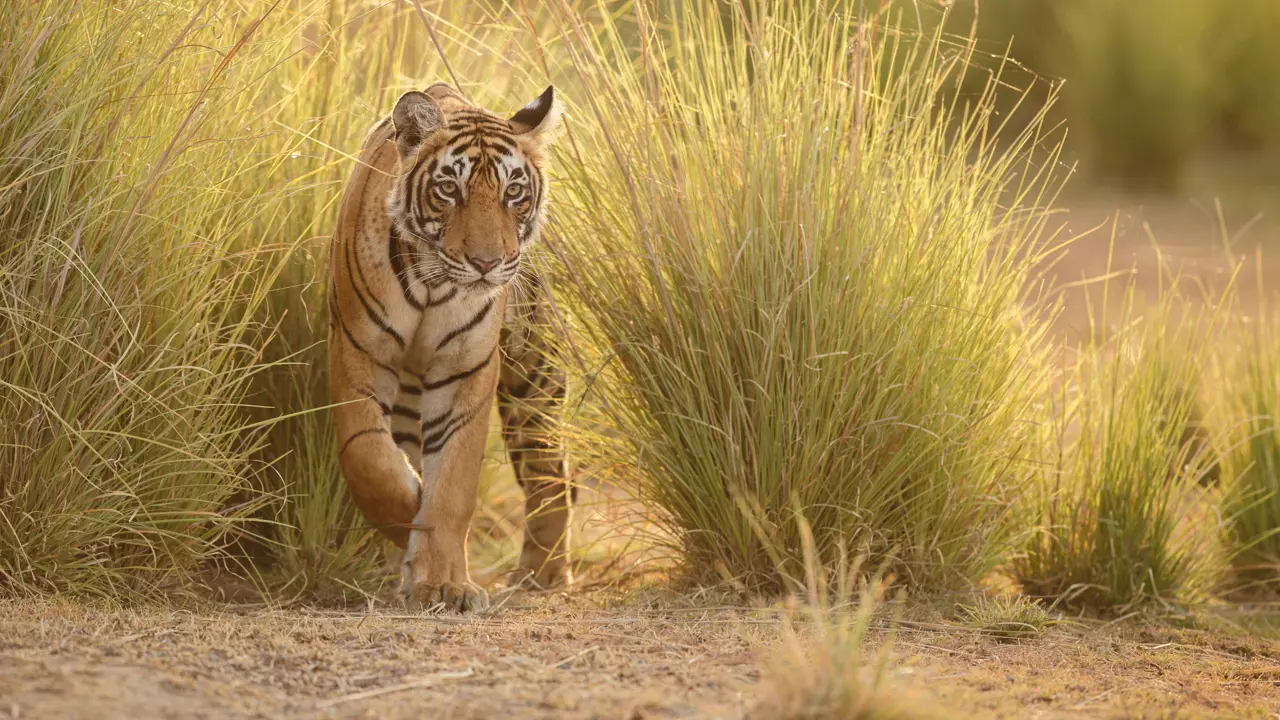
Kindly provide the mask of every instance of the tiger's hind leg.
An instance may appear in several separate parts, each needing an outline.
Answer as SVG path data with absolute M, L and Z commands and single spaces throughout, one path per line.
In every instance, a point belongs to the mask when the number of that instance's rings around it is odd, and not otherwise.
M 502 334 L 503 363 L 497 395 L 505 443 L 516 477 L 526 496 L 525 528 L 521 558 L 515 576 L 521 583 L 543 588 L 568 585 L 572 580 L 568 556 L 571 548 L 570 521 L 575 492 L 570 483 L 563 442 L 556 431 L 556 419 L 565 399 L 565 374 L 554 351 L 547 343 L 550 309 L 533 277 L 531 298 L 508 305 L 508 326 Z

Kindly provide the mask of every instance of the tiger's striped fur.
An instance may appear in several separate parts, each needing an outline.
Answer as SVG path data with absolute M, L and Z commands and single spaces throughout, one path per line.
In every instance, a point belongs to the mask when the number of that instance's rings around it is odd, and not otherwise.
M 496 392 L 509 454 L 527 498 L 526 532 L 519 573 L 543 587 L 568 582 L 568 525 L 571 501 L 563 450 L 551 431 L 552 417 L 564 396 L 564 375 L 535 325 L 548 320 L 540 282 L 520 258 L 537 240 L 547 201 L 544 162 L 560 114 L 552 88 L 508 120 L 471 105 L 449 85 L 435 84 L 423 92 L 408 92 L 366 139 L 359 162 L 344 191 L 331 249 L 330 318 L 330 380 L 341 468 L 355 502 L 368 521 L 404 550 L 401 591 L 410 606 L 445 604 L 459 610 L 484 608 L 488 596 L 468 578 L 466 547 L 490 413 Z

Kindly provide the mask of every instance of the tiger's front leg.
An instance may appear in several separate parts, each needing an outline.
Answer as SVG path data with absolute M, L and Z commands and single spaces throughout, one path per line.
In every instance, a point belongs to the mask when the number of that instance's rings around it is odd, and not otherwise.
M 471 377 L 440 387 L 428 380 L 424 382 L 421 425 L 422 499 L 410 533 L 402 569 L 402 591 L 406 605 L 411 609 L 422 609 L 440 605 L 458 611 L 476 611 L 488 608 L 488 593 L 470 581 L 467 559 L 467 543 L 471 521 L 478 501 L 478 485 L 488 429 L 488 419 L 498 378 L 498 364 L 495 351 L 483 369 Z

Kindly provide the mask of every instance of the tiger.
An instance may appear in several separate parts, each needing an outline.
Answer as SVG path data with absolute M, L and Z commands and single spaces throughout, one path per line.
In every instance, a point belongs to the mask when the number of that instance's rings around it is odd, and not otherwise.
M 340 469 L 353 501 L 366 520 L 401 550 L 399 594 L 407 607 L 481 611 L 490 605 L 486 591 L 470 580 L 466 550 L 492 408 L 496 397 L 508 454 L 525 495 L 526 524 L 516 582 L 546 589 L 570 584 L 570 520 L 573 498 L 563 444 L 554 434 L 555 416 L 565 400 L 566 375 L 545 330 L 554 326 L 545 286 L 525 257 L 539 238 L 548 205 L 548 153 L 561 123 L 562 105 L 552 86 L 508 119 L 471 104 L 455 87 L 438 82 L 422 91 L 408 91 L 368 134 L 342 195 L 330 247 L 329 308 L 329 380 Z

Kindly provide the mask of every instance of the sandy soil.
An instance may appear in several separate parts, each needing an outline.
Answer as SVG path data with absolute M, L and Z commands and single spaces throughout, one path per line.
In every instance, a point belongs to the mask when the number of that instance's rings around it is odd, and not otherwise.
M 0 602 L 0 718 L 418 717 L 467 718 L 743 718 L 756 696 L 761 665 L 779 635 L 781 612 L 699 605 L 689 597 L 623 596 L 596 591 L 588 593 L 514 596 L 498 613 L 483 617 L 404 615 L 391 608 L 340 612 L 309 609 L 175 611 L 167 609 L 116 610 L 54 600 Z M 1059 627 L 1028 641 L 1006 644 L 959 624 L 906 621 L 894 649 L 893 685 L 946 717 L 1038 718 L 1141 717 L 1272 717 L 1280 707 L 1280 643 L 1243 632 L 1214 632 L 1136 625 Z
M 1126 282 L 1133 278 L 1140 303 L 1153 303 L 1176 276 L 1181 294 L 1188 300 L 1217 302 L 1228 285 L 1234 284 L 1241 312 L 1254 313 L 1264 296 L 1276 310 L 1274 294 L 1280 287 L 1280 188 L 1273 194 L 1257 197 L 1242 193 L 1236 201 L 1224 204 L 1207 191 L 1176 198 L 1146 198 L 1120 197 L 1102 192 L 1076 191 L 1066 198 L 1064 207 L 1053 214 L 1048 225 L 1058 241 L 1071 241 L 1046 264 L 1045 277 L 1058 287 L 1062 287 L 1063 310 L 1055 329 L 1073 341 L 1088 337 L 1090 302 L 1097 316 L 1106 284 L 1098 280 L 1110 275 L 1110 307 L 1117 308 Z

